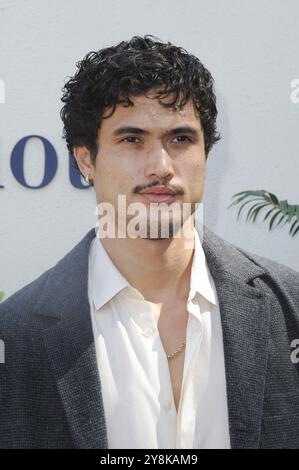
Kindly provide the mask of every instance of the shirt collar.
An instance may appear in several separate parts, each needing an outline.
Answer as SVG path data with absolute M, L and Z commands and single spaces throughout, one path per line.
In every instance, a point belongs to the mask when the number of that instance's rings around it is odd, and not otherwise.
M 127 287 L 132 287 L 126 278 L 122 275 L 113 262 L 102 244 L 100 238 L 96 237 L 91 241 L 89 264 L 90 262 L 91 284 L 91 296 L 96 310 L 100 309 L 103 305 L 109 301 L 122 290 Z
M 120 272 L 115 265 L 108 254 L 99 238 L 95 237 L 91 243 L 89 255 L 89 262 L 91 277 L 91 294 L 95 309 L 99 309 L 121 291 L 126 288 L 136 290 Z M 190 284 L 190 289 L 188 301 L 192 299 L 197 294 L 201 295 L 214 305 L 218 305 L 215 285 L 209 269 L 203 248 L 196 228 L 194 228 L 194 234 L 195 248 L 192 262 Z
M 206 298 L 210 302 L 215 305 L 219 305 L 218 304 L 216 289 L 215 284 L 209 269 L 206 258 L 199 235 L 198 231 L 194 227 L 194 238 L 195 248 L 192 262 L 190 284 L 190 288 L 189 299 L 192 299 L 196 293 Z

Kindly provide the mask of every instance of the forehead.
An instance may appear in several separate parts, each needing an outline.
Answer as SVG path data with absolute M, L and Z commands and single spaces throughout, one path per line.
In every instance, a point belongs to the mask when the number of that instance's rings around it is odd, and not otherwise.
M 117 105 L 113 114 L 109 117 L 101 121 L 101 132 L 113 132 L 116 126 L 125 125 L 136 126 L 145 128 L 149 130 L 157 128 L 162 129 L 167 129 L 184 124 L 184 126 L 189 125 L 201 130 L 200 118 L 194 104 L 191 98 L 182 109 L 164 106 L 159 103 L 158 99 L 154 98 L 155 93 L 152 91 L 144 95 L 129 97 L 135 105 L 126 107 L 122 104 Z M 165 103 L 171 102 L 174 96 L 170 95 L 160 100 Z M 106 108 L 104 116 L 109 114 L 113 108 Z

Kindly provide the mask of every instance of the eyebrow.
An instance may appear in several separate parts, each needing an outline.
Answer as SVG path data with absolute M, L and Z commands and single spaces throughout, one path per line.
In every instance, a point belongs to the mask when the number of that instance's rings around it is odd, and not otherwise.
M 119 136 L 121 135 L 130 133 L 137 134 L 142 135 L 140 134 L 148 135 L 150 132 L 144 129 L 136 127 L 128 126 L 123 126 L 125 127 L 121 127 L 114 130 L 112 135 L 115 136 Z M 198 130 L 192 127 L 188 126 L 181 126 L 183 127 L 179 127 L 168 130 L 163 132 L 163 135 L 175 135 L 181 133 L 189 134 L 194 136 L 198 138 L 199 134 Z

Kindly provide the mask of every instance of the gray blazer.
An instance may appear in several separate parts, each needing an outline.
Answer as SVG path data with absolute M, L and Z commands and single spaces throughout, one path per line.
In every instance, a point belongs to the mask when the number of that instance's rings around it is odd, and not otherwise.
M 85 448 L 108 449 L 108 445 L 100 380 L 98 372 L 87 291 L 88 281 L 88 258 L 89 246 L 96 233 L 93 227 L 79 243 L 52 267 L 0 304 L 0 336 L 5 346 L 5 362 L 0 365 L 0 448 Z M 220 305 L 223 331 L 231 448 L 299 448 L 299 363 L 291 359 L 292 341 L 299 338 L 299 273 L 283 265 L 240 249 L 204 227 L 203 236 L 203 247 L 215 283 Z

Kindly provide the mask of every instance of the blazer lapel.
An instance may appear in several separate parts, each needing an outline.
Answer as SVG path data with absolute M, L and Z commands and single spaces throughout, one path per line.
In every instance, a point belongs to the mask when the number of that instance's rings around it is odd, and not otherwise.
M 271 299 L 258 288 L 260 283 L 259 276 L 265 274 L 264 270 L 252 262 L 238 249 L 204 227 L 203 232 L 203 245 L 209 268 L 214 280 L 219 302 L 222 326 L 226 375 L 230 436 L 232 448 L 258 448 L 261 424 L 268 350 L 268 327 Z
M 98 371 L 87 290 L 88 286 L 88 252 L 90 243 L 95 234 L 95 230 L 91 229 L 87 234 L 70 252 L 55 265 L 52 269 L 45 288 L 36 306 L 35 315 L 47 317 L 47 326 L 42 333 L 51 368 L 56 379 L 58 388 L 76 448 L 89 448 L 104 449 L 108 447 L 100 380 Z

